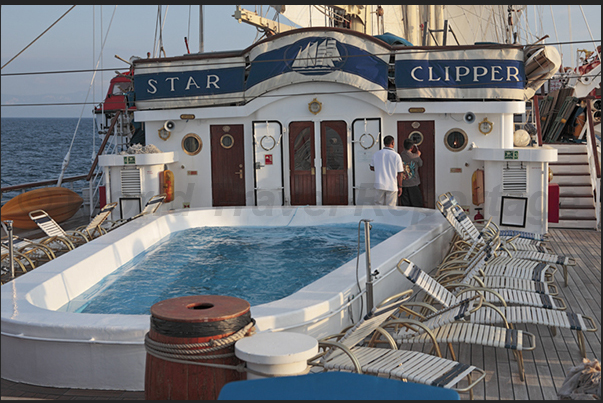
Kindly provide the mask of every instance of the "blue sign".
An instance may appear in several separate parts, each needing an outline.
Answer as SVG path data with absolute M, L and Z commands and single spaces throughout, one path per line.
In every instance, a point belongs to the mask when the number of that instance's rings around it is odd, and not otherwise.
M 480 60 L 476 59 L 458 60 L 413 60 L 397 60 L 395 64 L 395 82 L 397 88 L 421 88 L 432 87 L 455 88 L 498 88 L 523 89 L 525 82 L 525 74 L 523 62 L 516 60 Z
M 134 86 L 136 93 L 136 101 L 142 101 L 156 99 L 220 95 L 240 92 L 244 91 L 244 80 L 245 70 L 243 66 L 240 67 L 188 71 L 147 73 L 134 75 Z

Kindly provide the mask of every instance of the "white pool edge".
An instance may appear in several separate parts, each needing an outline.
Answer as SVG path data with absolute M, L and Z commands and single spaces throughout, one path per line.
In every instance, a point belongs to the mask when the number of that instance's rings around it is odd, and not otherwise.
M 110 315 L 80 314 L 54 311 L 109 273 L 172 232 L 198 226 L 260 225 L 265 226 L 330 224 L 346 222 L 357 224 L 363 218 L 407 228 L 371 249 L 371 267 L 381 273 L 375 283 L 375 302 L 379 301 L 408 287 L 408 282 L 395 271 L 395 264 L 403 257 L 409 258 L 422 267 L 431 269 L 439 262 L 446 252 L 452 234 L 448 224 L 437 210 L 366 206 L 310 207 L 265 208 L 247 207 L 212 209 L 207 208 L 186 210 L 141 218 L 68 253 L 19 278 L 2 286 L 1 350 L 2 356 L 2 378 L 44 386 L 99 389 L 144 390 L 144 370 L 145 354 L 143 340 L 149 326 L 149 315 Z M 290 330 L 309 334 L 317 338 L 335 333 L 349 323 L 349 314 L 356 320 L 360 314 L 359 292 L 356 283 L 356 259 L 284 299 L 252 307 L 251 312 L 259 331 Z M 360 284 L 364 289 L 365 258 L 363 253 L 359 261 Z

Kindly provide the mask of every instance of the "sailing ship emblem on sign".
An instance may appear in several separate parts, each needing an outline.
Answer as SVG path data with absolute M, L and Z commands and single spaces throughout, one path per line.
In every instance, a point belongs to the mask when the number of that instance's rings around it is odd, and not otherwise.
M 288 49 L 288 59 L 292 70 L 302 74 L 325 74 L 343 67 L 344 61 L 344 57 L 342 57 L 341 52 L 344 52 L 344 48 L 339 49 L 336 40 L 331 38 L 300 42 L 307 42 L 305 45 L 299 42 L 295 44 Z

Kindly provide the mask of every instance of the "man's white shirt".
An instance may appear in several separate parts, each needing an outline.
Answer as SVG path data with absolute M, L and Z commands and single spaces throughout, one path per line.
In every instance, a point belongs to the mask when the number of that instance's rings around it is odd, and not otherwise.
M 374 168 L 375 176 L 375 182 L 374 187 L 381 190 L 394 191 L 398 191 L 397 174 L 404 171 L 403 163 L 399 154 L 392 148 L 385 147 L 383 149 L 376 152 L 373 156 L 371 164 Z

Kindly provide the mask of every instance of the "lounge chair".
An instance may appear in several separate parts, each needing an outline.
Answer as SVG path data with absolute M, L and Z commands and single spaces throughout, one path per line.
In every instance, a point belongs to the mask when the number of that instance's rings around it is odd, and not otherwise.
M 421 344 L 432 343 L 432 351 L 435 351 L 441 358 L 441 353 L 438 343 L 447 343 L 452 359 L 456 361 L 456 357 L 452 343 L 461 343 L 509 349 L 513 352 L 517 360 L 520 379 L 525 381 L 525 374 L 522 351 L 530 351 L 536 348 L 535 337 L 532 333 L 514 329 L 505 319 L 501 311 L 499 314 L 504 327 L 487 324 L 473 324 L 466 321 L 473 313 L 487 306 L 496 312 L 498 308 L 484 301 L 484 295 L 478 292 L 463 299 L 454 295 L 455 303 L 449 307 L 438 309 L 428 304 L 419 302 L 406 303 L 397 311 L 393 313 L 389 320 L 382 325 L 383 329 L 388 330 L 392 327 L 391 334 L 398 344 Z M 425 315 L 412 310 L 410 306 L 417 306 L 429 312 Z M 375 344 L 380 340 L 375 337 L 370 341 Z M 388 303 L 389 299 L 380 304 Z
M 512 257 L 562 265 L 565 285 L 568 286 L 568 277 L 567 266 L 572 266 L 576 264 L 573 258 L 555 254 L 548 250 L 541 239 L 545 239 L 542 235 L 533 233 L 514 231 L 505 231 L 501 235 L 501 231 L 489 220 L 480 231 L 464 212 L 453 196 L 449 192 L 439 196 L 439 200 L 436 204 L 438 209 L 454 228 L 459 238 L 469 244 L 471 250 L 475 245 L 483 242 L 487 239 L 491 239 L 497 237 L 502 241 L 501 248 L 507 252 Z
M 15 277 L 35 268 L 36 266 L 33 260 L 29 257 L 16 251 L 13 251 L 12 259 Z M 1 278 L 1 283 L 3 284 L 12 279 L 10 255 L 9 249 L 2 245 L 0 258 L 1 264 L 0 268 Z
M 88 242 L 89 240 L 85 234 L 77 230 L 66 231 L 51 217 L 43 210 L 35 210 L 28 213 L 30 217 L 47 236 L 45 240 L 39 242 L 45 245 L 57 245 L 58 250 L 65 251 L 73 250 L 76 247 Z
M 346 371 L 381 376 L 451 389 L 460 392 L 468 392 L 473 399 L 473 387 L 485 378 L 486 372 L 476 367 L 420 352 L 397 349 L 396 343 L 387 332 L 380 327 L 391 315 L 393 311 L 399 308 L 412 294 L 412 290 L 408 290 L 396 301 L 373 311 L 343 334 L 333 335 L 319 341 L 319 348 L 324 350 L 317 355 L 308 360 L 309 365 L 322 367 L 326 371 Z M 363 345 L 366 339 L 372 335 L 375 331 L 380 332 L 389 342 L 389 348 L 379 348 Z M 477 374 L 477 378 L 472 381 L 472 374 Z M 467 378 L 467 385 L 462 384 L 464 378 Z
M 509 322 L 515 324 L 527 324 L 544 325 L 550 327 L 553 335 L 557 335 L 555 328 L 559 327 L 576 331 L 580 351 L 582 358 L 586 358 L 586 349 L 583 331 L 594 332 L 598 330 L 596 323 L 592 318 L 579 313 L 532 307 L 510 306 L 508 307 L 501 307 L 500 310 Z M 469 320 L 474 323 L 483 323 L 494 324 L 501 323 L 500 313 L 492 311 L 489 307 L 484 307 L 485 308 L 471 316 Z
M 556 332 L 556 327 L 566 328 L 577 331 L 578 343 L 582 357 L 586 358 L 583 330 L 594 332 L 598 330 L 596 325 L 592 318 L 580 314 L 557 309 L 533 306 L 526 302 L 518 306 L 492 306 L 485 306 L 467 319 L 472 323 L 498 325 L 502 324 L 507 325 L 526 324 L 545 325 L 551 328 L 554 336 Z M 411 264 L 401 268 L 399 262 L 398 270 L 412 281 L 420 287 L 432 298 L 440 303 L 445 307 L 457 302 L 457 298 L 444 287 L 436 281 L 430 281 L 427 277 L 431 277 Z M 467 284 L 466 279 L 462 279 L 461 284 Z M 592 326 L 588 327 L 585 321 L 589 321 Z M 494 292 L 489 288 L 488 292 Z M 466 292 L 472 290 L 462 290 Z
M 448 192 L 439 196 L 436 204 L 438 209 L 451 224 L 461 239 L 466 240 L 470 239 L 474 241 L 478 240 L 480 236 L 487 238 L 496 235 L 508 246 L 516 250 L 534 250 L 535 247 L 545 247 L 546 236 L 539 234 L 523 231 L 505 230 L 501 230 L 489 219 L 480 230 L 475 225 L 464 212 L 452 194 Z
M 454 282 L 460 282 L 464 284 L 475 284 L 476 278 L 482 278 L 499 277 L 528 280 L 544 283 L 549 283 L 553 282 L 556 268 L 548 264 L 540 262 L 509 258 L 502 261 L 497 259 L 495 252 L 498 246 L 498 239 L 492 242 L 486 241 L 478 246 L 470 256 L 468 251 L 466 258 L 451 260 L 445 259 L 443 263 L 438 266 L 438 270 L 434 277 L 441 283 Z M 530 289 L 522 289 L 525 291 L 530 291 Z
M 414 284 L 418 285 L 422 289 L 432 298 L 446 307 L 458 304 L 460 299 L 455 293 L 461 292 L 466 293 L 470 296 L 477 291 L 484 292 L 485 300 L 490 303 L 500 305 L 511 305 L 532 306 L 553 309 L 563 310 L 567 309 L 567 305 L 563 299 L 548 294 L 538 293 L 530 291 L 500 287 L 496 288 L 490 288 L 485 286 L 485 284 L 471 284 L 467 282 L 450 283 L 445 286 L 425 272 L 408 259 L 401 259 L 397 265 L 397 269 L 401 273 Z
M 97 215 L 92 219 L 88 225 L 76 228 L 76 230 L 86 234 L 89 240 L 99 237 L 107 232 L 101 225 L 106 221 L 111 213 L 117 205 L 117 202 L 112 202 L 102 207 Z
M 148 201 L 141 212 L 131 217 L 114 221 L 106 220 L 111 224 L 107 230 L 108 231 L 115 229 L 142 216 L 152 214 L 156 212 L 166 198 L 166 194 L 161 194 L 151 197 Z
M 11 233 L 3 221 L 1 226 L 7 235 L 2 237 L 1 243 L 2 245 L 2 276 L 4 277 L 10 270 L 10 249 L 12 246 L 13 254 L 13 267 L 21 270 L 21 273 L 25 273 L 27 268 L 31 269 L 55 258 L 56 256 L 54 252 L 50 247 L 28 239 L 20 237 L 16 235 L 12 235 L 12 243 L 9 237 Z
M 29 257 L 38 265 L 56 258 L 55 251 L 48 246 L 43 244 L 38 241 L 34 241 L 14 235 L 13 236 L 13 250 Z M 3 250 L 10 248 L 8 237 L 3 237 L 2 242 Z M 46 238 L 42 238 L 44 241 Z

